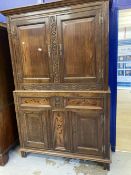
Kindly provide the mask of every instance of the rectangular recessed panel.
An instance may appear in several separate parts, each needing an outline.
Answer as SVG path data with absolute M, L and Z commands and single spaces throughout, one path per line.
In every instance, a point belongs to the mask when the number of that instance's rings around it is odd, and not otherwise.
M 19 30 L 19 38 L 20 46 L 22 54 L 22 61 L 24 78 L 47 78 L 49 77 L 48 62 L 46 50 L 47 49 L 46 46 L 46 25 L 44 24 L 31 24 L 33 25 L 22 26 L 18 28 Z
M 103 121 L 102 116 L 98 111 L 98 113 L 93 111 L 87 110 L 80 110 L 72 113 L 73 127 L 73 143 L 76 151 L 77 151 L 82 154 L 98 155 L 102 155 L 102 151 L 103 135 Z
M 78 143 L 78 147 L 81 146 L 79 147 L 92 148 L 98 148 L 98 144 L 97 146 L 98 140 L 98 135 L 97 137 L 98 129 L 96 117 L 95 119 L 90 117 L 91 118 L 80 118 L 78 124 L 79 122 L 78 130 L 79 138 Z
M 62 23 L 63 37 L 64 57 L 65 67 L 64 71 L 65 73 L 65 77 L 96 77 L 96 60 L 95 37 L 95 17 L 88 17 L 90 18 L 76 19 L 71 19 L 67 21 L 63 21 Z
M 27 114 L 26 119 L 26 124 L 27 132 L 28 142 L 39 142 L 43 143 L 44 142 L 43 135 L 42 120 L 41 116 L 40 116 L 36 113 L 34 114 Z

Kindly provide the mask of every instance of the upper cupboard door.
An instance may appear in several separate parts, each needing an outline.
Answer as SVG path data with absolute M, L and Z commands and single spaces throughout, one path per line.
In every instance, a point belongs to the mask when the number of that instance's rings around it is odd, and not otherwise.
M 72 10 L 72 13 L 58 16 L 57 20 L 58 30 L 59 49 L 61 64 L 61 81 L 67 83 L 88 83 L 89 85 L 94 84 L 95 87 L 97 83 L 101 84 L 103 80 L 102 61 L 102 24 L 100 20 L 101 14 L 101 10 L 99 9 L 94 9 L 96 10 L 92 10 L 88 11 L 89 10 L 79 12 L 79 11 L 75 12 L 75 14 Z
M 44 18 L 25 20 L 16 22 L 16 29 L 19 48 L 19 54 L 16 59 L 19 59 L 19 66 L 17 66 L 18 70 L 17 71 L 18 77 L 22 82 L 23 83 L 46 83 L 50 82 L 49 60 L 48 55 L 48 37 L 47 33 L 48 29 L 48 25 L 47 18 L 42 17 Z

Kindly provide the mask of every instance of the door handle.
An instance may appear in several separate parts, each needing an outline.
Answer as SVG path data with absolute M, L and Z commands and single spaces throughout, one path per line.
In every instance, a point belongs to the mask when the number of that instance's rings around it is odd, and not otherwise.
M 62 44 L 59 44 L 59 53 L 61 57 L 62 55 L 62 50 L 63 52 L 62 48 Z
M 48 55 L 50 58 L 51 54 L 51 47 L 52 46 L 48 45 Z

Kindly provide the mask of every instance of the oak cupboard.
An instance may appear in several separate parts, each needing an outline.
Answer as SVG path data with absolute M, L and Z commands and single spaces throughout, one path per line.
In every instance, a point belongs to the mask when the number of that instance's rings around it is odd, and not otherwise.
M 17 138 L 17 128 L 14 103 L 13 97 L 13 94 L 14 86 L 12 69 L 11 62 L 9 46 L 8 40 L 8 36 L 6 24 L 2 23 L 0 23 L 0 165 L 5 165 L 8 160 L 9 156 L 8 155 L 9 149 L 10 149 L 15 145 Z
M 25 157 L 27 152 L 41 153 L 51 155 L 95 161 L 103 163 L 105 168 L 109 169 L 110 161 L 110 131 L 109 127 L 110 119 L 109 113 L 110 109 L 110 92 L 108 86 L 108 10 L 109 2 L 106 0 L 65 0 L 61 1 L 3 11 L 2 13 L 8 17 L 8 31 L 9 35 L 15 84 L 15 89 L 14 94 L 18 125 L 22 156 Z

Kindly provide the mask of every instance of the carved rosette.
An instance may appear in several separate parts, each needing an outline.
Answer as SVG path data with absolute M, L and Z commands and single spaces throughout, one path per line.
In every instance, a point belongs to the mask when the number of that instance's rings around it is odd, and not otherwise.
M 53 96 L 51 99 L 51 104 L 52 108 L 56 110 L 56 109 L 59 110 L 57 109 L 62 110 L 64 107 L 64 98 L 60 96 Z
M 63 97 L 55 97 L 54 106 L 56 108 L 62 108 L 64 106 L 63 102 L 64 104 Z
M 57 48 L 57 29 L 56 16 L 51 16 L 50 19 L 50 31 L 51 41 L 50 39 L 51 43 L 51 53 L 53 65 L 53 69 L 54 81 L 55 83 L 59 83 L 60 82 L 59 69 L 59 60 Z

